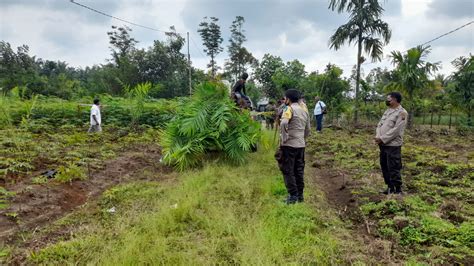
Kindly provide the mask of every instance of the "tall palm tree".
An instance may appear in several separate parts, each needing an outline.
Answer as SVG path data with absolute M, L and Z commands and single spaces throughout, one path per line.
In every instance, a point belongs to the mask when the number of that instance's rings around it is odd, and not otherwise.
M 408 113 L 409 112 L 408 127 L 411 127 L 412 123 L 414 105 L 413 105 L 415 93 L 433 85 L 433 82 L 429 80 L 429 75 L 430 75 L 439 69 L 439 62 L 435 63 L 426 62 L 425 59 L 430 52 L 431 51 L 430 46 L 417 46 L 417 47 L 409 49 L 406 54 L 403 54 L 399 51 L 392 51 L 390 56 L 392 59 L 392 64 L 396 65 L 395 73 L 397 80 L 388 85 L 388 88 L 399 90 L 406 92 L 407 98 L 410 102 Z
M 350 44 L 354 43 L 357 44 L 357 61 L 356 76 L 355 109 L 354 122 L 358 123 L 359 97 L 360 73 L 360 66 L 365 60 L 362 56 L 362 51 L 369 55 L 372 61 L 381 61 L 383 54 L 383 46 L 389 43 L 391 36 L 391 31 L 388 24 L 380 19 L 384 10 L 377 0 L 330 0 L 329 8 L 334 11 L 336 9 L 338 13 L 347 12 L 350 14 L 349 21 L 345 24 L 340 26 L 330 38 L 329 44 L 331 49 L 339 50 L 347 41 Z

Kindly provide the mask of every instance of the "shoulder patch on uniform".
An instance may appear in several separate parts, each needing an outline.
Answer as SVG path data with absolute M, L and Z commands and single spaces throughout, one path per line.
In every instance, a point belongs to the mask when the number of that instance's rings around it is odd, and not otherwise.
M 401 112 L 400 116 L 401 115 L 402 120 L 405 120 L 407 117 L 407 112 Z
M 293 114 L 293 111 L 291 107 L 289 106 L 287 106 L 284 111 L 282 115 L 282 118 L 285 119 L 291 119 Z

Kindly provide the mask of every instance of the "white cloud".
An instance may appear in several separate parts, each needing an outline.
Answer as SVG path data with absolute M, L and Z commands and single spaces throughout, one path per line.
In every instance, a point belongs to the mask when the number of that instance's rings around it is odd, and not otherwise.
M 433 0 L 402 0 L 402 16 L 407 17 L 415 17 L 419 15 L 423 15 L 428 9 L 429 5 L 432 1 Z
M 244 26 L 247 32 L 248 41 L 244 44 L 260 60 L 265 53 L 281 56 L 286 61 L 296 59 L 305 64 L 308 72 L 317 70 L 322 71 L 328 62 L 341 65 L 348 77 L 356 58 L 356 47 L 346 45 L 339 52 L 328 48 L 328 39 L 338 26 L 344 22 L 346 15 L 327 10 L 327 1 L 299 0 L 295 1 L 283 0 L 276 2 L 264 0 L 258 2 L 243 0 L 238 1 L 190 0 L 160 0 L 108 1 L 76 0 L 81 3 L 92 6 L 118 17 L 155 28 L 166 30 L 173 24 L 178 31 L 184 33 L 189 31 L 193 40 L 190 45 L 193 64 L 202 69 L 206 68 L 208 61 L 204 54 L 197 28 L 202 16 L 219 16 L 224 39 L 223 47 L 227 47 L 228 27 L 236 15 L 243 15 L 246 19 Z M 14 46 L 25 44 L 30 46 L 31 53 L 45 59 L 66 61 L 73 66 L 84 66 L 103 63 L 110 55 L 107 33 L 112 25 L 124 24 L 69 3 L 69 1 L 50 0 L 41 5 L 35 1 L 26 1 L 19 3 L 12 1 L 0 1 L 0 39 L 10 42 Z M 394 50 L 405 50 L 455 28 L 471 20 L 473 16 L 451 16 L 458 11 L 454 9 L 439 11 L 440 15 L 435 15 L 442 3 L 438 0 L 389 0 L 384 18 L 391 26 L 393 34 L 391 42 L 384 50 L 385 55 Z M 428 61 L 443 61 L 442 73 L 448 74 L 452 69 L 449 64 L 454 58 L 474 52 L 474 24 L 433 43 L 433 50 Z M 135 27 L 131 35 L 140 42 L 139 47 L 151 46 L 154 40 L 165 40 L 165 34 Z M 383 66 L 392 67 L 387 59 L 380 63 L 364 65 L 365 73 L 369 72 L 372 67 Z M 221 67 L 227 55 L 225 51 L 216 58 Z M 449 3 L 459 2 L 469 6 L 468 0 L 456 0 Z

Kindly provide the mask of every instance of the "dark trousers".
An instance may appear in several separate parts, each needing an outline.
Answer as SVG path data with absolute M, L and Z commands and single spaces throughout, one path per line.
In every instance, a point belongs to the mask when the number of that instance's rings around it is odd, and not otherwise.
M 380 145 L 380 163 L 384 180 L 387 186 L 391 188 L 399 188 L 402 186 L 401 173 L 402 166 L 401 155 L 401 146 L 386 146 Z
M 304 156 L 305 152 L 305 148 L 296 148 L 283 146 L 281 147 L 282 153 L 282 162 L 280 168 L 283 174 L 284 178 L 285 185 L 290 196 L 298 197 L 303 195 L 304 185 L 304 173 L 305 161 Z
M 315 115 L 316 125 L 316 130 L 318 131 L 322 131 L 322 130 L 323 114 L 319 114 L 321 115 Z

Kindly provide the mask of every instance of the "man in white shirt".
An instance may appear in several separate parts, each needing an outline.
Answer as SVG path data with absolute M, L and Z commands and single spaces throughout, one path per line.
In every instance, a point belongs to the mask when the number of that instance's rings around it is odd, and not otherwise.
M 316 96 L 315 99 L 316 105 L 315 103 L 314 114 L 316 122 L 316 129 L 318 133 L 320 133 L 322 132 L 322 128 L 323 116 L 325 112 L 326 107 L 325 103 L 321 101 L 319 96 Z
M 99 99 L 94 99 L 94 103 L 91 108 L 90 119 L 90 129 L 89 127 L 88 133 L 100 132 L 102 131 L 101 126 L 101 121 L 100 104 Z

